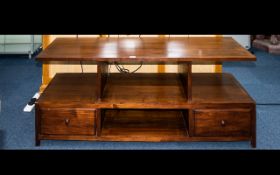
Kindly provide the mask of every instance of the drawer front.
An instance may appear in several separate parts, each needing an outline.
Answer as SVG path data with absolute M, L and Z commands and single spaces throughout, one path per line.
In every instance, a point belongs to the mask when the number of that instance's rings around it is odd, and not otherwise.
M 251 110 L 249 109 L 231 109 L 227 110 L 209 109 L 198 109 L 194 111 L 193 115 L 194 119 L 194 136 L 208 136 L 212 137 L 229 136 L 250 136 L 251 130 Z
M 95 110 L 77 110 L 57 109 L 53 110 L 44 109 L 46 110 L 41 110 L 41 134 L 63 135 L 95 135 Z

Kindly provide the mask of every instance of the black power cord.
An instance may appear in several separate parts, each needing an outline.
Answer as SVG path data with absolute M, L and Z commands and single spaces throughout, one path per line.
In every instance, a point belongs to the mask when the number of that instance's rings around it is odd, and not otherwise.
M 114 62 L 114 64 L 117 70 L 121 73 L 135 73 L 136 72 L 142 67 L 143 63 L 141 60 L 141 63 L 139 67 L 134 70 L 135 71 L 130 72 L 130 70 L 126 68 L 122 65 L 120 65 L 116 62 Z M 139 33 L 139 38 L 141 38 L 141 36 Z M 118 37 L 119 39 L 119 34 Z
M 83 61 L 80 61 L 81 69 L 82 73 L 84 73 L 82 62 Z
M 136 72 L 142 67 L 143 63 L 141 60 L 141 63 L 139 67 L 134 70 L 135 71 L 130 72 L 130 70 L 125 68 L 122 64 L 121 66 L 116 62 L 114 62 L 115 66 L 120 73 L 135 73 Z

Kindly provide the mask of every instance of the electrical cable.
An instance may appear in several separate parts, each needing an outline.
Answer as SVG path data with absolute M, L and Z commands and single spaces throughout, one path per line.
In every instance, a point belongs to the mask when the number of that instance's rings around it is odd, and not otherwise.
M 109 62 L 109 68 L 107 73 L 107 77 L 111 76 L 110 75 L 111 64 Z
M 82 61 L 80 61 L 81 69 L 82 73 L 84 73 L 83 68 Z
M 116 62 L 114 62 L 114 64 L 117 70 L 121 73 L 135 73 L 136 72 L 142 67 L 143 63 L 141 60 L 141 63 L 139 67 L 134 70 L 135 71 L 130 72 L 130 70 L 126 68 L 122 65 L 118 65 L 120 64 Z M 139 38 L 142 38 L 140 36 L 142 35 L 139 35 Z M 119 39 L 119 34 L 118 37 Z
M 142 67 L 143 63 L 142 61 L 141 64 L 138 68 L 131 72 L 131 73 L 135 73 L 136 72 Z
M 120 73 L 135 73 L 136 72 L 142 67 L 143 63 L 141 60 L 141 63 L 139 67 L 134 70 L 135 71 L 130 72 L 130 70 L 126 68 L 122 65 L 121 66 L 116 62 L 114 62 L 115 66 Z

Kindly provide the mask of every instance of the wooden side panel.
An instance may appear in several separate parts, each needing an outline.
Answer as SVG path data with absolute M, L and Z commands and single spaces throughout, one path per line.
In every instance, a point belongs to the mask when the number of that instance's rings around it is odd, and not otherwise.
M 179 75 L 181 79 L 183 87 L 186 97 L 189 102 L 192 100 L 192 67 L 191 63 L 179 63 L 178 68 Z
M 254 148 L 256 148 L 257 143 L 255 142 L 257 142 L 256 139 L 257 139 L 256 136 L 257 138 L 256 133 L 256 106 L 257 105 L 253 104 L 251 112 L 252 117 L 251 124 L 251 134 L 252 132 L 251 136 L 252 134 L 251 141 L 251 146 Z
M 97 97 L 100 101 L 103 96 L 103 92 L 106 85 L 107 80 L 108 76 L 108 65 L 109 64 L 100 62 L 101 63 L 98 63 L 97 80 Z

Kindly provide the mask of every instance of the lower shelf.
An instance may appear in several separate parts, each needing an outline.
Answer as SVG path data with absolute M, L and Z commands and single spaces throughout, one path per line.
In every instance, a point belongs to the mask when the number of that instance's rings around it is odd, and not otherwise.
M 185 139 L 188 135 L 188 130 L 186 125 L 186 121 L 184 118 L 183 111 L 177 110 L 178 111 L 172 110 L 105 110 L 104 113 L 104 121 L 102 125 L 101 137 L 106 140 L 107 139 L 112 139 L 122 141 L 130 140 L 131 141 L 161 141 L 168 140 L 168 141 Z

